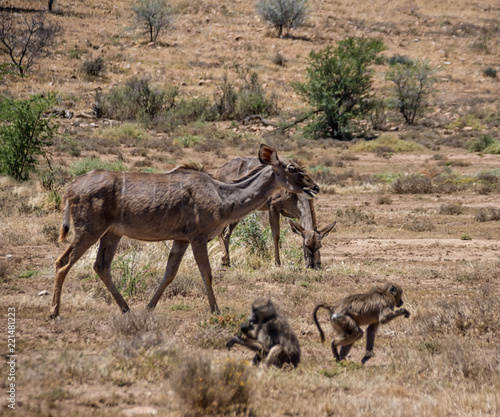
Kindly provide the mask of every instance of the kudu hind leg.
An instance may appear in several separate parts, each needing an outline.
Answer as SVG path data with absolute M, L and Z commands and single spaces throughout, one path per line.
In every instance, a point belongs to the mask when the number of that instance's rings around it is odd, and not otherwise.
M 108 290 L 110 292 L 123 313 L 129 312 L 129 306 L 117 289 L 112 280 L 111 273 L 111 264 L 117 249 L 121 237 L 108 231 L 106 234 L 101 237 L 99 249 L 94 266 L 95 271 L 103 282 Z
M 231 265 L 229 251 L 230 238 L 235 228 L 239 222 L 235 222 L 225 227 L 221 235 L 219 235 L 219 242 L 223 252 L 221 263 L 222 267 L 230 267 Z
M 56 260 L 56 269 L 54 281 L 54 288 L 52 301 L 50 318 L 55 318 L 59 316 L 61 293 L 63 284 L 66 277 L 72 267 L 83 255 L 97 239 L 98 237 L 94 239 L 82 239 L 74 240 L 61 256 Z
M 166 288 L 173 280 L 177 274 L 180 263 L 189 245 L 189 243 L 181 241 L 174 241 L 171 249 L 167 263 L 166 270 L 162 281 L 160 285 L 147 307 L 149 309 L 154 309 Z

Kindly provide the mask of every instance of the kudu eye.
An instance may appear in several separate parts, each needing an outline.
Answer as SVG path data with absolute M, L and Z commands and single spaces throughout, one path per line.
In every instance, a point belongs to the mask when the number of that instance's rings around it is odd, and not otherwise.
M 292 173 L 296 173 L 297 172 L 297 168 L 295 166 L 291 165 L 288 166 L 288 171 Z

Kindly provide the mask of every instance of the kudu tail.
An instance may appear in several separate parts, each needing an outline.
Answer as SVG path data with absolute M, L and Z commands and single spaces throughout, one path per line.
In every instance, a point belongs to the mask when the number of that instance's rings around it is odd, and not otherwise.
M 70 229 L 70 206 L 69 201 L 67 198 L 64 203 L 65 205 L 64 209 L 63 222 L 60 229 L 59 238 L 59 242 L 64 242 Z
M 325 340 L 325 336 L 323 331 L 317 319 L 317 312 L 320 308 L 324 308 L 329 311 L 331 312 L 332 308 L 332 306 L 327 304 L 319 304 L 314 308 L 313 313 L 313 318 L 316 325 L 319 331 L 322 344 Z

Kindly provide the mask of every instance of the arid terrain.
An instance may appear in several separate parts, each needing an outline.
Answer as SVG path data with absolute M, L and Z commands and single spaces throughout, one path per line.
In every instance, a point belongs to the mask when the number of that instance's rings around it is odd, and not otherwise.
M 26 78 L 6 77 L 0 81 L 0 94 L 19 99 L 34 93 L 56 93 L 58 109 L 73 112 L 73 118 L 53 118 L 59 127 L 51 150 L 52 166 L 59 175 L 50 190 L 42 180 L 46 162 L 25 183 L 0 175 L 0 308 L 1 316 L 0 415 L 45 416 L 239 415 L 258 416 L 430 416 L 496 416 L 500 414 L 500 155 L 469 151 L 471 144 L 485 136 L 500 140 L 500 79 L 484 75 L 485 68 L 500 69 L 500 7 L 496 1 L 311 1 L 308 21 L 282 39 L 255 13 L 254 2 L 174 1 L 175 23 L 152 44 L 133 27 L 132 1 L 56 0 L 51 16 L 64 30 L 51 56 L 41 59 Z M 49 320 L 55 261 L 68 245 L 57 241 L 62 216 L 59 200 L 79 163 L 94 160 L 121 164 L 127 170 L 167 171 L 182 163 L 197 162 L 211 172 L 236 156 L 255 157 L 262 142 L 277 148 L 278 155 L 298 160 L 322 188 L 315 205 L 319 228 L 336 221 L 335 230 L 323 239 L 321 270 L 304 269 L 302 241 L 281 218 L 282 267 L 275 267 L 267 213 L 259 212 L 238 226 L 231 243 L 232 268 L 221 268 L 222 253 L 216 238 L 208 245 L 220 315 L 212 315 L 196 263 L 189 248 L 177 276 L 152 313 L 144 310 L 162 278 L 171 242 L 147 243 L 123 238 L 113 264 L 113 278 L 132 310 L 124 316 L 92 269 L 98 248 L 95 244 L 72 269 L 63 286 L 60 318 Z M 267 119 L 273 124 L 291 120 L 307 106 L 290 83 L 305 80 L 308 52 L 331 45 L 347 36 L 379 37 L 385 43 L 384 57 L 402 56 L 427 60 L 439 70 L 426 113 L 409 127 L 395 110 L 387 109 L 385 127 L 350 141 L 305 138 L 300 126 L 282 134 L 272 125 L 234 121 L 197 122 L 160 130 L 137 122 L 91 117 L 97 86 L 106 94 L 132 77 L 147 77 L 159 88 L 179 87 L 180 97 L 214 99 L 225 73 L 237 84 L 237 68 L 248 67 L 257 72 L 264 88 L 276 95 L 280 113 Z M 410 319 L 400 318 L 380 327 L 375 343 L 375 357 L 362 366 L 365 340 L 356 342 L 348 359 L 336 364 L 329 345 L 333 334 L 324 311 L 318 314 L 327 339 L 323 345 L 311 315 L 314 307 L 389 282 L 400 284 Z M 253 353 L 238 345 L 228 351 L 224 344 L 247 318 L 253 298 L 270 296 L 287 316 L 301 344 L 302 362 L 296 370 L 251 366 Z M 377 96 L 388 98 L 394 93 L 385 78 L 386 63 L 374 67 L 374 89 Z M 47 8 L 46 1 L 0 0 L 0 8 L 17 7 L 22 14 Z M 7 335 L 9 309 L 15 309 L 15 368 L 9 367 Z M 81 72 L 82 62 L 103 57 L 107 73 L 91 78 Z M 16 411 L 8 409 L 9 372 L 15 369 Z M 383 137 L 390 140 L 372 151 L 368 146 Z M 274 63 L 277 53 L 287 60 L 284 66 Z

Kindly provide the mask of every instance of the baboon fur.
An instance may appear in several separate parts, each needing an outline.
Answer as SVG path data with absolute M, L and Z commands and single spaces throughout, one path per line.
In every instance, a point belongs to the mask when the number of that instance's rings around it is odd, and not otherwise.
M 354 343 L 364 336 L 360 326 L 368 325 L 366 332 L 366 353 L 362 360 L 363 365 L 374 355 L 373 351 L 375 336 L 380 324 L 384 324 L 402 315 L 406 318 L 410 317 L 410 312 L 403 308 L 395 310 L 395 306 L 400 308 L 403 303 L 401 286 L 388 282 L 385 286 L 374 288 L 366 293 L 351 295 L 333 305 L 325 304 L 320 304 L 315 307 L 313 313 L 313 318 L 320 333 L 321 341 L 324 342 L 325 338 L 323 331 L 317 319 L 317 311 L 321 308 L 328 310 L 330 321 L 334 331 L 334 337 L 331 343 L 332 352 L 336 361 L 341 361 L 348 355 Z M 339 354 L 336 346 L 341 346 Z
M 286 364 L 297 367 L 300 361 L 300 346 L 296 336 L 285 317 L 279 313 L 271 300 L 264 298 L 260 298 L 253 301 L 251 314 L 248 323 L 243 323 L 240 328 L 243 336 L 234 336 L 225 344 L 229 351 L 234 344 L 239 344 L 248 348 L 257 353 L 253 359 L 253 363 L 257 364 L 261 362 L 268 366 L 274 366 L 281 367 Z

